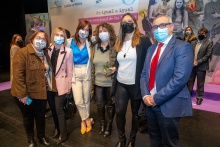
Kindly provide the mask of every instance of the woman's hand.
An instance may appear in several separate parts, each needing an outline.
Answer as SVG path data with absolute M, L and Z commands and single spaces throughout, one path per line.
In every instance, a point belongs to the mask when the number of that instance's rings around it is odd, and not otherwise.
M 27 96 L 23 98 L 19 98 L 19 101 L 23 103 L 25 106 L 26 104 Z
M 110 67 L 109 69 L 111 72 L 112 75 L 116 70 L 116 67 Z M 104 74 L 107 75 L 107 72 L 104 68 Z
M 116 69 L 116 67 L 112 67 L 108 68 L 110 69 L 112 74 L 115 73 Z

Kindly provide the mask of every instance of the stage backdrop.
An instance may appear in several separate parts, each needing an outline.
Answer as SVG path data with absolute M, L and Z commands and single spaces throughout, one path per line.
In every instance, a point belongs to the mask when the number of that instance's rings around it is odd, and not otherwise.
M 92 23 L 93 31 L 96 25 L 102 22 L 107 22 L 112 24 L 115 28 L 116 32 L 118 32 L 120 19 L 123 14 L 127 12 L 134 14 L 138 21 L 138 23 L 141 33 L 148 35 L 151 39 L 153 36 L 151 30 L 151 26 L 153 19 L 157 16 L 161 14 L 165 14 L 171 17 L 175 26 L 173 34 L 177 37 L 183 37 L 183 33 L 184 29 L 188 26 L 192 26 L 195 34 L 197 35 L 198 29 L 204 26 L 209 30 L 209 38 L 213 40 L 214 44 L 212 59 L 210 63 L 210 69 L 207 75 L 206 82 L 210 82 L 216 84 L 220 84 L 220 0 L 154 0 L 48 0 L 48 10 L 51 22 L 51 29 L 60 26 L 69 30 L 72 36 L 74 34 L 79 21 L 83 19 L 89 20 Z

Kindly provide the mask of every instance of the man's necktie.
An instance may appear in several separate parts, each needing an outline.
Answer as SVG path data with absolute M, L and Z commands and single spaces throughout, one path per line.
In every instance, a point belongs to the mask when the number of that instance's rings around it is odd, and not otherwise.
M 150 91 L 154 88 L 155 78 L 156 70 L 158 62 L 159 56 L 160 56 L 161 48 L 164 44 L 163 43 L 159 43 L 156 53 L 151 62 L 150 71 L 149 85 L 149 89 Z

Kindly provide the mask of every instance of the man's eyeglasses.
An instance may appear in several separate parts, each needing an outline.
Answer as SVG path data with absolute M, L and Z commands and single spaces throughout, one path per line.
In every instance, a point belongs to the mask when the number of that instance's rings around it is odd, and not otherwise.
M 39 37 L 41 36 L 36 36 L 35 39 L 39 40 L 43 40 L 41 41 L 46 42 L 46 39 L 44 38 Z
M 158 28 L 162 29 L 166 27 L 167 25 L 171 25 L 173 23 L 163 23 L 158 25 L 152 26 L 152 29 L 153 31 L 158 29 Z

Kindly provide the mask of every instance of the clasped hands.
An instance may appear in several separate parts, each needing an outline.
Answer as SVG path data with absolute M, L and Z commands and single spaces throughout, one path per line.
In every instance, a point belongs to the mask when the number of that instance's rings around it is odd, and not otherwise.
M 157 105 L 156 104 L 154 101 L 154 95 L 149 95 L 145 96 L 143 100 L 146 105 L 149 106 L 153 107 Z

